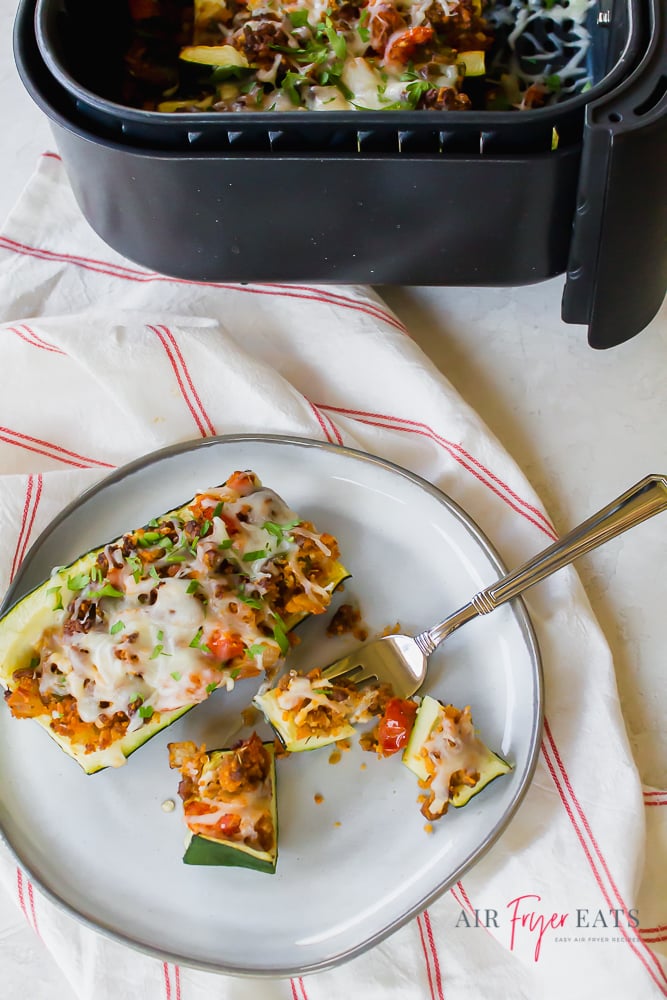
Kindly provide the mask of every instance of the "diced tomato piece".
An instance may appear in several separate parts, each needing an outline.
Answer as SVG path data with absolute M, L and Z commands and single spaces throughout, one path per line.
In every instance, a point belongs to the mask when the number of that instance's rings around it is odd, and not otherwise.
M 224 510 L 219 514 L 224 523 L 228 534 L 231 538 L 232 537 L 240 532 L 240 523 L 236 517 L 227 513 Z
M 377 734 L 378 750 L 384 756 L 389 756 L 404 748 L 407 742 L 413 726 L 418 707 L 416 703 L 408 699 L 393 698 L 388 701 L 383 715 L 378 725 Z
M 384 55 L 385 62 L 406 64 L 414 58 L 417 49 L 431 41 L 434 35 L 434 30 L 431 26 L 421 25 L 406 30 L 393 39 L 387 46 Z
M 184 811 L 188 828 L 194 833 L 208 837 L 215 836 L 231 839 L 240 833 L 241 819 L 239 815 L 231 813 L 222 815 L 216 823 L 197 823 L 197 816 L 202 816 L 216 811 L 217 807 L 212 803 L 205 803 L 192 799 L 185 804 Z
M 241 639 L 237 634 L 230 632 L 224 632 L 218 629 L 214 629 L 205 639 L 205 644 L 215 658 L 223 662 L 227 661 L 243 654 L 245 649 L 244 645 Z
M 236 492 L 241 496 L 245 496 L 254 491 L 256 484 L 256 479 L 252 473 L 240 471 L 235 471 L 228 479 L 225 485 L 230 489 Z
M 186 817 L 205 815 L 216 811 L 217 807 L 212 803 L 207 803 L 200 800 L 190 800 L 184 804 L 184 813 Z

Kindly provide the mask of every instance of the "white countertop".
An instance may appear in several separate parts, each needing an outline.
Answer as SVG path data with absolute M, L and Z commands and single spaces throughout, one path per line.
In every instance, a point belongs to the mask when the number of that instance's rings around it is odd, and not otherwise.
M 527 475 L 561 532 L 593 512 L 648 473 L 667 473 L 667 303 L 645 331 L 625 345 L 600 353 L 588 348 L 585 328 L 565 325 L 560 319 L 562 278 L 528 287 L 495 289 L 387 288 L 380 291 L 405 323 L 415 339 L 484 420 Z M 625 721 L 643 782 L 667 787 L 667 686 L 664 681 L 667 638 L 667 512 L 580 561 L 579 569 L 587 594 L 612 650 Z M 30 175 L 40 153 L 55 146 L 45 118 L 27 96 L 16 74 L 10 46 L 15 3 L 0 0 L 0 85 L 3 125 L 0 218 L 7 214 Z M 20 992 L 3 993 L 3 1000 L 71 1000 L 71 991 L 28 927 L 4 926 L 0 918 L 0 936 L 12 934 L 18 956 L 25 957 L 25 981 Z

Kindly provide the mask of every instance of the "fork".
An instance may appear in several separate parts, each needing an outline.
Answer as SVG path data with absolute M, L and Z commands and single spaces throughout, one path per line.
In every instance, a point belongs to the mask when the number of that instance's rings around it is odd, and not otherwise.
M 331 664 L 322 671 L 322 676 L 328 680 L 345 675 L 356 683 L 373 679 L 390 684 L 396 697 L 406 698 L 415 693 L 425 679 L 429 656 L 450 634 L 470 620 L 489 613 L 585 554 L 667 508 L 667 476 L 651 475 L 637 483 L 619 497 L 521 566 L 477 594 L 468 603 L 434 626 L 414 636 L 395 634 L 373 639 Z

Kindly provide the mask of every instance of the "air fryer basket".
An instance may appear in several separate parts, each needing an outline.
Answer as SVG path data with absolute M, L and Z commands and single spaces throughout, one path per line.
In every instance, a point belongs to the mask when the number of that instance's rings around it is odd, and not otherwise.
M 38 47 L 48 69 L 69 94 L 77 110 L 93 128 L 100 126 L 124 141 L 170 148 L 246 152 L 478 152 L 480 145 L 487 151 L 542 152 L 551 149 L 554 127 L 559 130 L 559 141 L 568 143 L 580 137 L 585 106 L 621 81 L 640 55 L 643 42 L 641 0 L 602 0 L 587 11 L 584 26 L 592 39 L 584 58 L 590 89 L 544 108 L 526 112 L 472 111 L 445 113 L 441 111 L 259 112 L 161 114 L 119 104 L 123 55 L 130 30 L 127 0 L 98 0 L 36 0 L 35 28 Z M 569 26 L 549 20 L 546 9 L 533 34 L 568 40 Z M 555 76 L 574 51 L 547 41 L 545 47 L 554 49 L 553 61 L 545 66 Z M 489 54 L 489 62 L 510 51 L 505 39 L 509 29 L 500 26 L 498 47 Z M 523 65 L 531 61 L 528 39 L 523 35 Z M 501 13 L 512 0 L 491 0 Z M 105 38 L 104 47 L 90 44 L 96 38 Z
M 56 77 L 39 52 L 34 25 L 35 0 L 21 0 L 15 28 L 15 52 L 20 75 L 36 102 L 48 115 L 76 196 L 92 227 L 115 249 L 146 267 L 192 280 L 359 282 L 382 284 L 519 285 L 568 271 L 563 308 L 564 320 L 588 324 L 591 345 L 608 347 L 637 333 L 656 314 L 667 283 L 667 251 L 664 244 L 667 118 L 665 31 L 659 0 L 616 0 L 615 11 L 595 9 L 591 63 L 597 81 L 590 90 L 554 106 L 528 112 L 309 112 L 169 116 L 126 109 L 82 86 L 54 48 L 60 68 Z M 551 148 L 555 128 L 559 147 Z

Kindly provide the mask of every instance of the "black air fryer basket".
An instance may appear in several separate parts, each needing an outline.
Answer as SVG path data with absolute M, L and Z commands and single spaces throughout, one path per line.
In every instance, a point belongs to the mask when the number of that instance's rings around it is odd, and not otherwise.
M 667 35 L 664 0 L 600 0 L 588 9 L 590 88 L 547 107 L 526 111 L 321 111 L 158 114 L 119 105 L 113 90 L 124 26 L 108 14 L 125 6 L 81 0 L 21 0 L 15 27 L 15 54 L 19 72 L 34 100 L 48 116 L 73 189 L 88 222 L 108 244 L 135 262 L 166 274 L 199 281 L 294 281 L 418 285 L 523 285 L 567 272 L 562 311 L 565 322 L 587 324 L 590 345 L 604 349 L 639 333 L 658 311 L 667 287 Z

